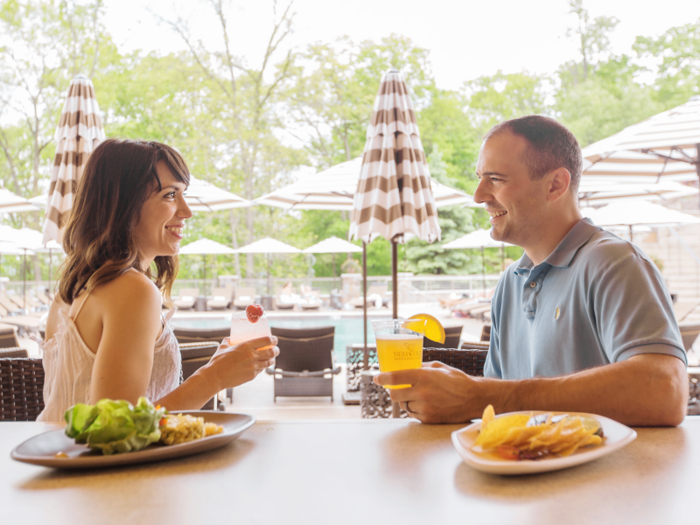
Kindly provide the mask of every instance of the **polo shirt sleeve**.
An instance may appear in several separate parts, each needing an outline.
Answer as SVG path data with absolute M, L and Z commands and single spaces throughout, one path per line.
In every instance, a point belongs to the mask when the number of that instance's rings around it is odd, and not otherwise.
M 675 356 L 687 364 L 687 359 L 680 333 L 673 311 L 671 299 L 662 276 L 654 264 L 630 245 L 616 246 L 613 254 L 599 254 L 608 262 L 594 274 L 589 274 L 589 314 L 596 325 L 601 345 L 611 363 L 625 360 L 635 355 L 649 353 Z

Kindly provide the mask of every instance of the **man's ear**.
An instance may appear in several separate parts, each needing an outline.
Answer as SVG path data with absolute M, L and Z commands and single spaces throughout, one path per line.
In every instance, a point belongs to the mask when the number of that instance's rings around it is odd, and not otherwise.
M 568 193 L 571 181 L 571 176 L 566 168 L 560 167 L 545 176 L 549 179 L 548 190 L 548 201 L 555 202 Z

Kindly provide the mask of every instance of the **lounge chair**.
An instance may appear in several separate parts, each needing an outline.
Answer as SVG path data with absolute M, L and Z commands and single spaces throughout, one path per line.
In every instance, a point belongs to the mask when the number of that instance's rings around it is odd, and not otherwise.
M 50 307 L 52 300 L 47 294 L 38 292 L 36 295 L 37 299 L 46 306 Z
M 278 309 L 292 309 L 298 304 L 300 300 L 300 295 L 293 293 L 293 287 L 290 293 L 284 293 L 286 289 L 278 289 L 275 299 L 275 307 Z
M 459 347 L 463 325 L 451 326 L 445 327 L 445 333 L 446 335 L 444 344 L 432 340 L 426 337 L 424 339 L 424 348 L 450 348 L 454 349 Z
M 301 298 L 299 302 L 299 306 L 304 310 L 319 309 L 322 304 L 322 301 L 320 297 L 320 292 L 317 290 L 313 290 L 311 287 L 302 285 L 300 288 L 301 294 Z
M 7 296 L 22 309 L 27 312 L 39 310 L 45 310 L 48 308 L 40 302 L 28 296 L 27 296 L 25 305 L 23 295 L 17 295 L 13 296 Z
M 232 292 L 231 288 L 223 287 L 218 288 L 212 288 L 212 297 L 207 300 L 207 307 L 214 310 L 219 309 L 225 309 L 229 306 L 232 301 Z
M 255 302 L 256 291 L 254 287 L 243 287 L 235 289 L 235 294 L 233 304 L 235 308 L 243 310 L 249 305 Z
M 16 313 L 21 313 L 22 308 L 13 301 L 6 295 L 2 294 L 0 297 L 0 306 L 7 312 L 5 315 Z
M 196 300 L 199 295 L 199 289 L 197 288 L 187 289 L 189 288 L 184 288 L 180 290 L 178 299 L 173 300 L 173 304 L 179 309 L 192 309 L 195 305 Z
M 43 392 L 44 381 L 45 375 L 41 359 L 15 358 L 4 358 L 0 356 L 0 421 L 35 421 L 39 414 L 44 409 Z
M 367 293 L 368 308 L 370 307 L 381 308 L 388 299 L 388 285 L 384 284 L 382 285 L 373 285 L 369 286 Z M 364 302 L 362 294 L 361 296 L 350 300 L 349 303 L 356 308 L 363 308 Z
M 334 336 L 335 326 L 324 327 L 301 329 L 281 328 L 271 327 L 271 333 L 278 338 L 278 345 L 280 352 L 274 367 L 266 369 L 266 373 L 274 377 L 274 401 L 279 396 L 330 396 L 333 401 L 333 376 L 341 372 L 341 368 L 334 363 Z
M 190 343 L 200 343 L 207 342 L 214 343 L 218 346 L 224 338 L 230 335 L 230 327 L 218 328 L 181 328 L 175 327 L 173 331 L 179 344 Z

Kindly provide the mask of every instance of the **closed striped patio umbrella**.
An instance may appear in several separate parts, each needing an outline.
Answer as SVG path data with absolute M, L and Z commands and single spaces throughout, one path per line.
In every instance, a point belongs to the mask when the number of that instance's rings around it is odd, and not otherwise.
M 357 189 L 355 193 L 349 233 L 349 239 L 361 239 L 366 244 L 381 235 L 392 243 L 393 316 L 398 316 L 397 243 L 402 243 L 414 236 L 431 243 L 440 239 L 441 233 L 437 218 L 437 210 L 430 183 L 431 179 L 422 144 L 413 105 L 406 84 L 398 70 L 392 68 L 383 75 L 368 130 Z M 366 258 L 363 257 L 363 267 L 366 288 Z
M 106 139 L 99 113 L 99 109 L 92 82 L 85 75 L 78 75 L 71 81 L 55 135 L 56 151 L 49 189 L 49 197 L 46 207 L 43 234 L 44 244 L 53 239 L 62 243 L 62 233 L 69 216 L 77 186 L 90 154 L 100 142 Z

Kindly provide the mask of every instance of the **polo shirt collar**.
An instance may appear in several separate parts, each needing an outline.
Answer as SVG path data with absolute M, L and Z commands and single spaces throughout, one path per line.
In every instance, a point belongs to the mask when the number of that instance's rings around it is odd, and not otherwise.
M 595 226 L 589 218 L 583 218 L 574 226 L 542 264 L 543 265 L 554 266 L 564 268 L 568 267 L 579 249 L 596 233 L 603 228 Z M 518 275 L 529 274 L 534 265 L 531 259 L 524 252 L 514 272 Z

